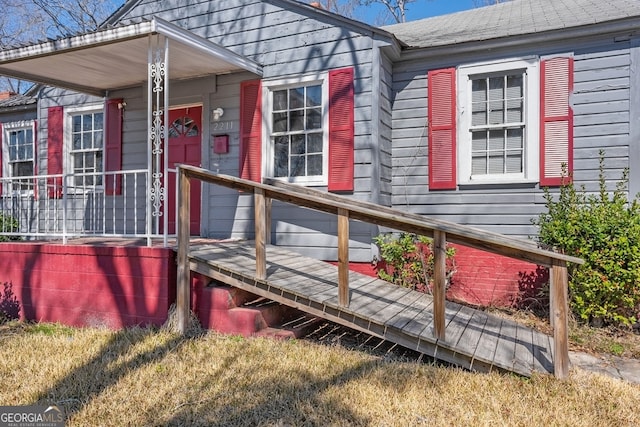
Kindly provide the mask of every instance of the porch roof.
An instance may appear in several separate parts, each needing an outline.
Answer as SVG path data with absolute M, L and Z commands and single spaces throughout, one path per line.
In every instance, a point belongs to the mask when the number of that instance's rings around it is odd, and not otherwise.
M 35 44 L 11 48 L 0 51 L 0 74 L 6 76 L 105 97 L 108 91 L 135 86 L 148 80 L 149 36 L 160 35 L 167 37 L 169 44 L 168 76 L 172 79 L 188 78 L 214 74 L 225 74 L 235 71 L 246 70 L 261 76 L 263 71 L 261 65 L 164 20 L 155 17 L 150 20 Z

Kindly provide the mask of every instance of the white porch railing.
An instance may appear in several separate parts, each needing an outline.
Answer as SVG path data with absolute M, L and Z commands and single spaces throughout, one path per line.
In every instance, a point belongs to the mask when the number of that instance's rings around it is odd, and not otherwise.
M 149 173 L 147 169 L 112 172 L 58 175 L 45 175 L 15 178 L 0 178 L 1 193 L 0 198 L 0 235 L 13 239 L 44 240 L 61 239 L 66 243 L 67 239 L 74 237 L 127 237 L 146 238 L 150 244 L 153 237 L 165 237 L 162 214 L 150 212 L 147 201 L 149 196 Z

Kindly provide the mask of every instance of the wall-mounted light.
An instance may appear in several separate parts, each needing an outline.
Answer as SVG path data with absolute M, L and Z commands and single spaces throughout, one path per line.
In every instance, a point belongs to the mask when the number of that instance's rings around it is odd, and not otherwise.
M 220 120 L 220 118 L 224 115 L 224 111 L 222 108 L 218 107 L 212 111 L 213 116 L 213 120 L 216 121 Z
M 119 102 L 118 104 L 118 108 L 119 110 L 123 110 L 125 109 L 127 105 L 126 101 L 122 100 L 124 101 Z

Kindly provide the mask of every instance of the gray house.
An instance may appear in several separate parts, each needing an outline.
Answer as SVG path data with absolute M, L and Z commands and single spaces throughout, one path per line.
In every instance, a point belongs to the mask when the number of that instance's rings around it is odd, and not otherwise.
M 565 163 L 574 182 L 591 190 L 597 190 L 599 150 L 605 150 L 607 176 L 612 180 L 619 179 L 624 168 L 630 168 L 630 197 L 640 192 L 640 72 L 637 65 L 640 60 L 640 2 L 632 0 L 594 1 L 516 0 L 492 6 L 388 27 L 402 46 L 393 63 L 392 115 L 393 205 L 418 213 L 476 226 L 501 233 L 525 237 L 536 234 L 530 220 L 543 210 L 542 187 L 561 185 L 561 164 Z
M 29 222 L 21 224 L 23 234 L 38 237 L 111 236 L 166 237 L 175 232 L 175 164 L 184 163 L 256 181 L 271 177 L 421 214 L 524 238 L 536 233 L 530 221 L 544 209 L 543 188 L 561 185 L 563 163 L 574 182 L 596 189 L 599 149 L 605 149 L 607 171 L 613 182 L 624 168 L 630 168 L 630 194 L 640 193 L 640 72 L 635 64 L 640 60 L 640 3 L 634 0 L 612 0 L 606 3 L 589 0 L 521 0 L 378 29 L 293 0 L 163 1 L 129 0 L 97 32 L 0 51 L 0 74 L 30 80 L 44 85 L 37 95 L 37 128 L 33 139 L 35 188 L 20 196 L 30 198 Z M 253 238 L 253 197 L 205 184 L 192 189 L 191 233 L 214 238 Z M 332 217 L 283 204 L 274 204 L 271 242 L 323 260 L 336 260 L 336 223 Z M 484 261 L 459 274 L 461 281 L 475 282 L 478 267 L 508 271 L 503 284 L 471 289 L 480 302 L 513 289 L 523 265 L 495 265 Z M 353 221 L 350 230 L 350 260 L 368 264 L 377 251 L 371 241 L 381 229 Z M 14 177 L 3 167 L 3 198 L 17 194 L 10 188 Z

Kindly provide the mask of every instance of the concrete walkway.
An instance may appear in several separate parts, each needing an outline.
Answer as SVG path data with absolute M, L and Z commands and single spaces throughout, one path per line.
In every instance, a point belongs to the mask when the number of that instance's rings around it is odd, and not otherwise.
M 577 367 L 584 370 L 600 374 L 627 381 L 631 383 L 640 384 L 640 360 L 637 359 L 623 358 L 611 355 L 597 356 L 581 352 L 570 351 L 570 360 L 573 367 Z

